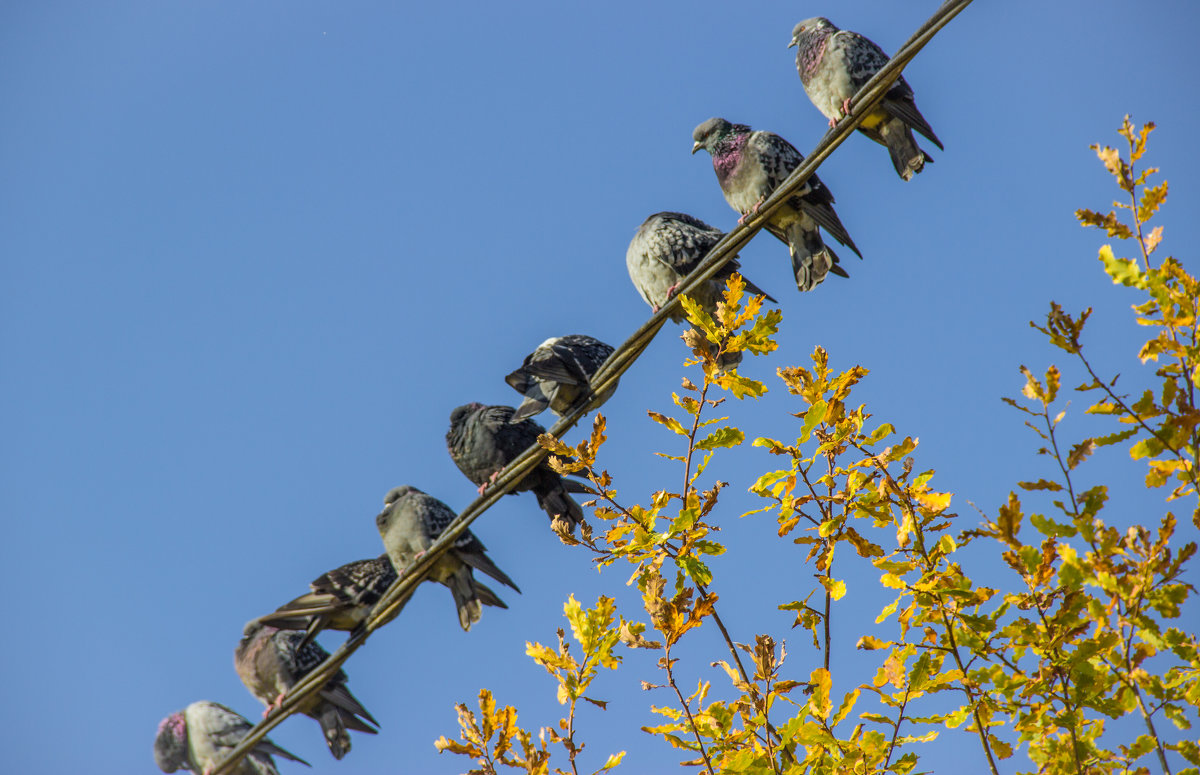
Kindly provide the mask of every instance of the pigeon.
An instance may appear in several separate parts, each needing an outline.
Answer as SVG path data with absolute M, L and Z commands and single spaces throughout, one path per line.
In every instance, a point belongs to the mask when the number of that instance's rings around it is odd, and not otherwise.
M 699 265 L 710 249 L 724 236 L 723 232 L 692 216 L 683 213 L 664 211 L 650 216 L 640 225 L 627 250 L 626 265 L 631 279 L 639 293 L 655 313 L 674 295 L 688 274 Z M 727 279 L 741 268 L 735 256 L 722 266 L 713 277 L 695 289 L 691 295 L 706 310 L 712 313 L 723 294 Z M 770 302 L 777 301 L 746 278 L 746 289 L 753 294 L 762 295 Z M 684 309 L 676 307 L 669 316 L 676 323 L 686 320 Z
M 282 629 L 306 630 L 304 637 L 297 645 L 301 649 L 325 628 L 353 632 L 364 622 L 374 606 L 397 578 L 398 574 L 386 553 L 377 558 L 360 560 L 346 564 L 321 575 L 310 584 L 311 592 L 282 605 L 273 613 L 260 617 L 258 621 Z
M 651 214 L 640 226 L 627 249 L 626 264 L 631 280 L 641 296 L 655 313 L 673 296 L 688 274 L 699 265 L 708 252 L 725 235 L 721 231 L 690 215 L 670 211 Z M 736 256 L 722 266 L 709 280 L 699 285 L 690 295 L 710 314 L 715 314 L 717 303 L 722 299 L 728 277 L 741 270 Z M 730 368 L 741 362 L 742 352 L 723 353 L 717 363 L 722 368 Z M 746 290 L 773 302 L 777 300 L 746 278 Z M 677 306 L 670 314 L 672 321 L 679 323 L 685 321 L 685 311 Z
M 160 722 L 154 746 L 155 762 L 163 772 L 169 773 L 183 769 L 199 775 L 210 773 L 247 734 L 253 727 L 247 719 L 225 706 L 211 701 L 196 701 L 184 709 L 171 714 Z M 263 737 L 232 771 L 230 775 L 280 775 L 271 756 L 275 755 L 310 766 L 306 761 L 273 743 Z
M 756 213 L 763 202 L 803 161 L 803 155 L 782 137 L 766 131 L 752 131 L 748 125 L 731 123 L 723 118 L 712 118 L 698 125 L 693 132 L 693 154 L 702 148 L 710 153 L 717 178 L 727 202 L 742 215 L 741 222 L 751 213 Z M 823 281 L 828 273 L 848 276 L 839 265 L 839 258 L 823 241 L 818 227 L 824 227 L 827 233 L 862 257 L 833 208 L 834 197 L 814 173 L 787 202 L 773 213 L 764 227 L 789 247 L 797 287 L 801 292 L 811 290 Z
M 590 381 L 598 369 L 614 351 L 613 347 L 590 336 L 576 334 L 547 339 L 525 358 L 522 366 L 505 377 L 506 382 L 525 398 L 511 422 L 518 422 L 541 412 L 548 407 L 561 418 L 582 398 L 587 395 Z M 616 382 L 595 398 L 590 408 L 597 408 L 610 398 L 618 386 Z
M 806 92 L 813 103 L 829 120 L 831 127 L 851 110 L 851 98 L 890 60 L 880 47 L 858 33 L 840 29 L 823 17 L 815 17 L 800 22 L 795 26 L 789 47 L 797 47 L 797 68 Z M 916 130 L 940 149 L 945 148 L 916 106 L 913 91 L 902 75 L 895 81 L 878 106 L 859 125 L 858 130 L 874 141 L 887 147 L 896 172 L 906 181 L 922 171 L 926 162 L 933 163 L 933 158 L 917 145 L 911 130 Z
M 455 408 L 450 415 L 450 426 L 446 436 L 447 446 L 453 460 L 465 476 L 478 486 L 481 494 L 505 466 L 528 448 L 537 444 L 537 437 L 546 430 L 534 420 L 528 419 L 516 423 L 510 422 L 516 410 L 507 406 L 486 406 L 476 402 Z M 536 496 L 540 507 L 553 519 L 560 516 L 568 522 L 571 530 L 584 519 L 582 509 L 567 493 L 574 492 L 591 493 L 583 484 L 564 479 L 544 461 L 527 473 L 509 494 L 532 490 Z
M 330 655 L 315 641 L 299 647 L 306 634 L 296 631 L 284 630 L 253 620 L 246 625 L 242 638 L 235 651 L 234 660 L 238 674 L 251 693 L 268 706 L 264 716 L 280 705 L 288 691 Z M 346 687 L 347 675 L 340 669 L 320 690 L 307 697 L 296 710 L 319 721 L 332 756 L 340 760 L 352 748 L 348 729 L 375 734 L 378 723 Z
M 412 486 L 406 485 L 390 490 L 385 498 L 385 508 L 376 518 L 376 523 L 391 562 L 397 570 L 402 570 L 424 555 L 457 515 L 448 505 Z M 472 567 L 518 592 L 520 588 L 486 555 L 486 546 L 467 529 L 455 541 L 453 545 L 430 569 L 428 579 L 445 585 L 452 593 L 458 613 L 459 623 L 465 632 L 481 618 L 482 604 L 503 608 L 508 607 L 491 589 L 474 578 Z

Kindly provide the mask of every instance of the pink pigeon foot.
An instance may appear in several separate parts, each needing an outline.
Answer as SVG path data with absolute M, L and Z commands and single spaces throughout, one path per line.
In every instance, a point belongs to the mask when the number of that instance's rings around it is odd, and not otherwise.
M 844 115 L 848 115 L 851 111 L 851 98 L 846 98 L 843 102 L 842 106 L 842 110 Z
M 484 484 L 479 486 L 478 492 L 481 496 L 487 488 L 495 483 L 499 476 L 500 471 L 496 471 L 489 477 L 488 481 Z

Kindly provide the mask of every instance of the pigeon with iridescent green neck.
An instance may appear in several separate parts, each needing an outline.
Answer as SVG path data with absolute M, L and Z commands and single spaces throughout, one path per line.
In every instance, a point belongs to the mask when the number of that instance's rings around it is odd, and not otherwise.
M 800 22 L 795 26 L 789 47 L 797 47 L 797 68 L 806 92 L 813 103 L 829 120 L 831 126 L 851 111 L 851 98 L 890 60 L 880 47 L 860 34 L 846 30 L 841 30 L 824 17 L 814 17 Z M 902 75 L 893 84 L 877 107 L 860 123 L 858 130 L 874 141 L 887 147 L 896 172 L 906 181 L 934 159 L 917 145 L 912 133 L 914 129 L 942 150 L 943 145 L 916 106 L 913 91 Z
M 773 133 L 753 130 L 747 125 L 732 123 L 722 118 L 711 118 L 694 129 L 692 154 L 704 148 L 711 154 L 714 170 L 726 200 L 743 218 L 757 211 L 766 198 L 803 162 L 803 156 L 787 141 Z M 809 291 L 821 283 L 830 272 L 846 277 L 846 272 L 839 265 L 839 258 L 823 241 L 819 227 L 862 257 L 833 208 L 834 198 L 815 173 L 784 203 L 774 211 L 764 228 L 788 245 L 796 284 L 800 291 Z

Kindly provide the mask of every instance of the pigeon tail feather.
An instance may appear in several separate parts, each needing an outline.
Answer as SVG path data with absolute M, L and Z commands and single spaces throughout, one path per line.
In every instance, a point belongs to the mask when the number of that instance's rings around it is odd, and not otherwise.
M 351 740 L 344 723 L 341 711 L 334 705 L 327 703 L 322 706 L 320 713 L 316 717 L 321 727 L 329 749 L 335 759 L 340 760 L 351 750 Z
M 522 403 L 509 421 L 510 424 L 514 424 L 540 413 L 546 409 L 549 405 L 549 400 L 544 398 L 537 398 L 526 395 Z
M 902 121 L 894 119 L 879 127 L 879 135 L 888 149 L 894 168 L 903 180 L 908 181 L 915 175 L 922 171 L 926 162 L 933 162 L 932 158 L 918 146 L 909 127 Z
M 801 292 L 810 291 L 822 282 L 836 263 L 836 258 L 832 252 L 824 243 L 816 229 L 807 229 L 797 222 L 790 225 L 786 233 L 797 287 Z

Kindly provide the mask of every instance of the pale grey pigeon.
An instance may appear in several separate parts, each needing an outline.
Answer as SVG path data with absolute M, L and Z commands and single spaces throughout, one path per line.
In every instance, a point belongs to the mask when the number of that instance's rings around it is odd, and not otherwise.
M 200 775 L 211 772 L 252 729 L 252 723 L 226 706 L 211 701 L 197 701 L 165 718 L 160 722 L 154 745 L 155 762 L 163 772 L 170 773 L 182 769 Z M 310 766 L 306 761 L 275 744 L 267 738 L 262 738 L 231 772 L 231 775 L 280 775 L 271 756 L 275 755 Z
M 506 382 L 525 398 L 511 420 L 517 422 L 542 412 L 548 407 L 561 418 L 587 393 L 590 380 L 613 351 L 613 347 L 590 336 L 575 334 L 547 339 L 525 358 L 522 366 L 505 377 Z M 589 408 L 597 408 L 610 398 L 618 386 L 616 382 L 595 398 Z
M 254 620 L 247 624 L 234 656 L 236 670 L 249 691 L 267 706 L 264 716 L 280 705 L 288 691 L 330 655 L 316 641 L 299 646 L 306 634 L 296 631 L 279 629 Z M 297 710 L 317 720 L 321 727 L 328 746 L 335 759 L 341 759 L 351 748 L 349 729 L 375 734 L 378 723 L 348 690 L 346 673 L 340 669 L 320 690 L 308 696 Z
M 536 446 L 538 436 L 546 430 L 532 419 L 510 422 L 516 410 L 507 406 L 485 406 L 478 402 L 456 407 L 450 414 L 450 426 L 446 436 L 447 447 L 452 458 L 461 471 L 483 492 L 505 466 L 530 446 Z M 520 480 L 510 494 L 533 490 L 540 506 L 551 518 L 560 517 L 568 521 L 571 529 L 584 519 L 582 509 L 568 492 L 591 492 L 585 486 L 562 477 L 544 460 Z
M 862 35 L 848 30 L 841 30 L 824 17 L 814 17 L 800 22 L 795 26 L 790 46 L 797 47 L 797 68 L 806 92 L 812 102 L 829 119 L 831 127 L 851 110 L 851 98 L 890 60 L 880 47 Z M 913 91 L 902 75 L 895 81 L 878 106 L 859 126 L 858 130 L 874 141 L 887 147 L 896 172 L 906 181 L 922 171 L 925 163 L 934 161 L 932 157 L 918 146 L 912 134 L 914 129 L 944 151 L 943 145 L 916 106 Z
M 763 202 L 803 161 L 803 155 L 782 137 L 766 131 L 752 131 L 750 127 L 717 117 L 701 123 L 693 132 L 693 154 L 702 148 L 710 153 L 717 178 L 726 200 L 742 217 L 739 222 L 752 213 L 756 213 Z M 837 256 L 823 241 L 818 227 L 822 227 L 832 236 L 857 254 L 861 255 L 833 208 L 834 197 L 814 173 L 783 205 L 776 209 L 765 225 L 766 230 L 788 245 L 796 283 L 799 291 L 809 291 L 822 282 L 829 272 L 846 276 Z
M 673 296 L 686 278 L 701 262 L 714 245 L 724 236 L 723 232 L 690 215 L 667 211 L 651 215 L 640 226 L 627 248 L 626 263 L 631 280 L 641 296 L 655 312 Z M 710 315 L 715 313 L 717 303 L 722 299 L 728 277 L 741 270 L 737 258 L 732 258 L 709 279 L 692 291 L 691 295 Z M 717 364 L 722 368 L 730 368 L 741 362 L 742 352 L 722 354 Z M 761 295 L 771 302 L 777 301 L 748 279 L 744 277 L 748 293 Z M 674 322 L 684 322 L 685 313 L 682 307 L 676 307 L 669 316 Z
M 403 570 L 424 554 L 458 515 L 448 505 L 412 486 L 407 485 L 391 489 L 385 497 L 385 508 L 376 518 L 376 524 L 391 562 L 397 570 Z M 467 529 L 455 541 L 451 549 L 444 553 L 430 569 L 428 579 L 445 585 L 452 593 L 461 627 L 467 632 L 481 617 L 481 604 L 504 608 L 508 607 L 491 589 L 474 578 L 472 567 L 520 593 L 519 587 L 486 555 L 486 546 Z
M 398 577 L 389 557 L 385 554 L 377 558 L 361 560 L 346 564 L 321 575 L 310 584 L 311 592 L 279 607 L 275 612 L 259 617 L 258 621 L 282 629 L 306 630 L 305 636 L 297 646 L 301 648 L 324 629 L 353 632 L 363 623 L 374 606 Z

